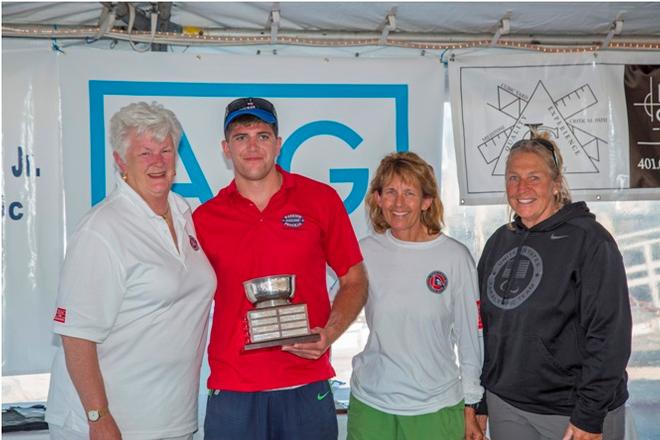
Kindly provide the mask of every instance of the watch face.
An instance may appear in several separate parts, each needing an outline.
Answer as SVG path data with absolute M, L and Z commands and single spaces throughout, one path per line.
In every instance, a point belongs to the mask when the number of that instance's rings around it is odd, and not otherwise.
M 97 410 L 91 410 L 87 413 L 89 421 L 95 422 L 96 421 L 100 418 L 99 411 Z

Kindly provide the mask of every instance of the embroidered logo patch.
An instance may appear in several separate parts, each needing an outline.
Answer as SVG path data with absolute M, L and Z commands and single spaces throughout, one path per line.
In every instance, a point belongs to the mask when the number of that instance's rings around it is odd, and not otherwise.
M 65 323 L 66 315 L 66 309 L 64 308 L 60 308 L 58 307 L 55 313 L 54 320 L 54 321 L 62 323 Z
M 293 214 L 288 214 L 282 217 L 282 223 L 285 227 L 292 228 L 297 228 L 301 227 L 304 223 L 304 218 L 301 214 L 291 213 Z
M 189 239 L 191 247 L 196 251 L 200 250 L 199 249 L 199 245 L 196 239 L 191 235 L 189 235 Z
M 434 293 L 439 294 L 443 292 L 446 288 L 448 284 L 448 278 L 443 272 L 439 271 L 432 271 L 427 277 L 426 282 L 428 289 Z

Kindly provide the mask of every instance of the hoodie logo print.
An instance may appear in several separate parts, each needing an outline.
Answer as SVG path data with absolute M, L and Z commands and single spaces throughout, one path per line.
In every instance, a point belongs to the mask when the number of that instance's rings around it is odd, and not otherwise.
M 518 248 L 511 249 L 497 261 L 487 279 L 487 296 L 492 304 L 499 308 L 507 310 L 517 308 L 532 295 L 538 286 L 543 273 L 543 263 L 539 253 L 529 246 L 522 246 L 520 250 L 521 256 L 517 256 Z

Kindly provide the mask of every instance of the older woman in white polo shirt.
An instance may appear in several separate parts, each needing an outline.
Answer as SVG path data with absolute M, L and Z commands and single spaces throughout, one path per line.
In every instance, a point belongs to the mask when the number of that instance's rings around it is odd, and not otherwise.
M 70 239 L 62 270 L 54 320 L 54 331 L 61 336 L 62 344 L 53 363 L 46 419 L 53 439 L 112 439 L 137 440 L 160 439 L 191 439 L 197 428 L 197 402 L 200 366 L 205 345 L 208 315 L 216 282 L 214 272 L 197 241 L 189 206 L 179 195 L 169 192 L 174 178 L 181 127 L 175 115 L 159 104 L 141 102 L 128 105 L 115 114 L 110 120 L 110 140 L 118 172 L 116 189 L 85 216 Z

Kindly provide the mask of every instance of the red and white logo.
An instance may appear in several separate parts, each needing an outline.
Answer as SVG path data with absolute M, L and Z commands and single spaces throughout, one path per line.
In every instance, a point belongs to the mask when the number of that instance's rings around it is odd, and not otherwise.
M 65 323 L 66 315 L 66 310 L 67 309 L 58 307 L 55 313 L 54 320 L 54 321 L 62 323 Z
M 478 300 L 476 301 L 477 309 L 477 319 L 478 329 L 481 330 L 483 329 L 483 324 L 481 316 L 480 305 L 480 300 Z
M 191 235 L 189 235 L 189 238 L 190 244 L 193 249 L 193 250 L 198 251 L 199 249 L 199 245 L 196 239 Z
M 283 216 L 281 221 L 284 226 L 290 228 L 294 229 L 299 228 L 303 225 L 305 220 L 302 214 L 295 213 L 291 213 Z
M 439 271 L 432 271 L 427 277 L 426 282 L 427 286 L 431 292 L 438 294 L 442 293 L 446 288 L 448 284 L 448 278 L 443 272 Z

